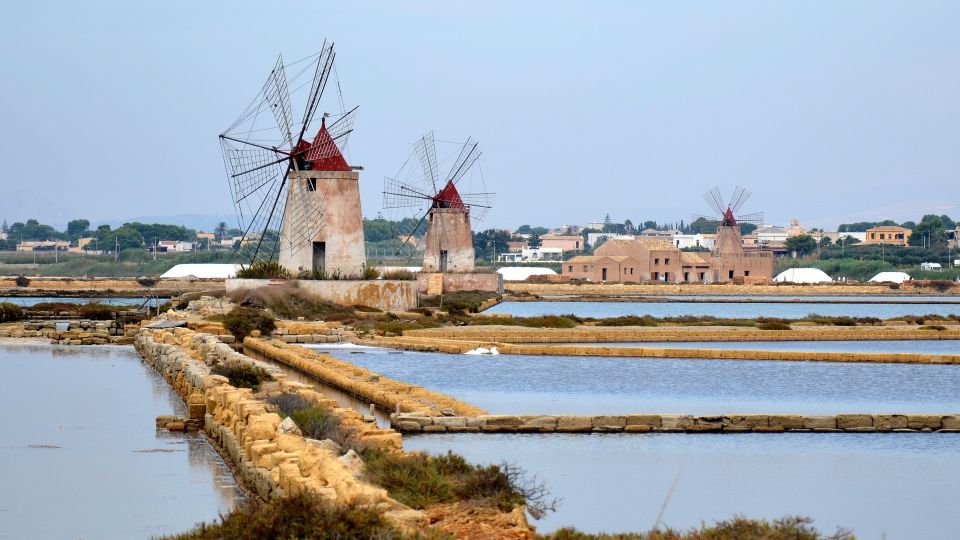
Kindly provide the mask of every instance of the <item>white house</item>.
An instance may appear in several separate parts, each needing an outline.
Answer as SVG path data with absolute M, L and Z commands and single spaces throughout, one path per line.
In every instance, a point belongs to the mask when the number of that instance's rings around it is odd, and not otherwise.
M 764 245 L 772 243 L 780 243 L 785 242 L 789 235 L 788 231 L 785 228 L 777 226 L 763 226 L 756 229 L 754 232 L 757 238 L 757 245 Z
M 706 237 L 706 236 L 700 233 L 694 234 L 683 234 L 679 233 L 672 236 L 672 243 L 679 249 L 700 247 L 712 250 L 714 246 L 715 236 Z

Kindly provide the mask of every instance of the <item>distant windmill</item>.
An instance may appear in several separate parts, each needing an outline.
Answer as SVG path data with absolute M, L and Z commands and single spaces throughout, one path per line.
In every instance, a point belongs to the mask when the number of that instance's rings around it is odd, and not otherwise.
M 328 110 L 341 110 L 337 115 L 322 111 L 321 102 L 329 79 L 336 76 L 333 44 L 324 42 L 321 52 L 286 65 L 279 57 L 260 91 L 238 120 L 219 136 L 233 199 L 244 235 L 240 245 L 250 261 L 270 260 L 279 255 L 279 263 L 293 271 L 330 271 L 346 275 L 359 273 L 365 264 L 357 174 L 344 157 L 347 139 L 352 131 L 357 107 L 344 111 L 342 97 L 326 105 Z
M 715 187 L 702 196 L 714 211 L 716 217 L 693 215 L 694 220 L 706 225 L 715 225 L 717 236 L 714 243 L 714 253 L 724 255 L 739 254 L 743 253 L 740 229 L 741 224 L 751 224 L 758 227 L 763 224 L 763 212 L 744 214 L 739 214 L 740 210 L 749 198 L 752 193 L 742 187 L 737 186 L 728 202 L 724 203 L 719 187 Z
M 417 224 L 407 235 L 407 244 L 426 221 L 426 233 L 418 239 L 417 246 L 423 245 L 424 255 L 423 270 L 427 272 L 468 272 L 474 269 L 474 256 L 471 221 L 479 223 L 491 207 L 493 193 L 485 192 L 481 173 L 473 184 L 479 184 L 481 191 L 461 191 L 467 178 L 474 180 L 473 168 L 480 156 L 478 144 L 471 139 L 456 145 L 455 157 L 444 175 L 440 173 L 442 163 L 438 162 L 435 139 L 432 132 L 420 138 L 412 151 L 420 163 L 421 171 L 409 166 L 409 157 L 396 178 L 384 178 L 384 209 L 406 209 L 412 211 Z

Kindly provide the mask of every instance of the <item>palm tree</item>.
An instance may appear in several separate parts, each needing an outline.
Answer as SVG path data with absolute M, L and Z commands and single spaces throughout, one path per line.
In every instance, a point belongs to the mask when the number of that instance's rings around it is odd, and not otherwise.
M 222 241 L 225 236 L 227 232 L 227 226 L 226 222 L 220 221 L 215 230 L 215 237 L 218 242 Z

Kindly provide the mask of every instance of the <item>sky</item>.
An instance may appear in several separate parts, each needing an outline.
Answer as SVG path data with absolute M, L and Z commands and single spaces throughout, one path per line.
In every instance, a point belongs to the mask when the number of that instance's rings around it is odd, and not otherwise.
M 960 3 L 952 2 L 365 2 L 92 2 L 4 2 L 0 9 L 0 160 L 0 218 L 12 222 L 34 217 L 57 225 L 79 216 L 95 222 L 146 216 L 234 216 L 217 136 L 231 124 L 260 88 L 278 54 L 294 60 L 317 52 L 325 38 L 337 43 L 337 72 L 345 102 L 361 106 L 349 147 L 349 162 L 364 166 L 360 179 L 363 214 L 373 218 L 383 205 L 383 178 L 397 173 L 418 137 L 430 130 L 444 140 L 479 139 L 484 182 L 497 199 L 480 228 L 583 223 L 602 219 L 671 222 L 711 212 L 700 195 L 717 185 L 727 195 L 739 184 L 754 193 L 742 211 L 765 213 L 767 223 L 786 224 L 795 217 L 805 226 L 831 229 L 841 222 L 916 219 L 929 212 L 960 217 L 960 31 Z

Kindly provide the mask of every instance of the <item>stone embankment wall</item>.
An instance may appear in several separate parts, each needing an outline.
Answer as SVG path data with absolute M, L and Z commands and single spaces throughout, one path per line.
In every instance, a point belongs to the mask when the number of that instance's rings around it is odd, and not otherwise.
M 136 333 L 140 329 L 139 325 L 124 325 L 116 321 L 86 320 L 73 320 L 60 323 L 62 329 L 57 328 L 58 324 L 53 321 L 31 321 L 0 324 L 0 338 L 8 337 L 17 338 L 40 338 L 49 339 L 52 344 L 69 345 L 132 344 Z
M 149 287 L 140 284 L 135 277 L 128 278 L 38 277 L 27 276 L 31 283 L 26 287 L 18 287 L 15 282 L 16 276 L 0 277 L 0 292 L 4 295 L 12 294 L 27 296 L 55 296 L 59 293 L 68 293 L 64 295 L 91 294 L 144 296 L 167 296 L 188 292 L 195 292 L 223 286 L 223 280 L 203 279 L 157 279 L 155 284 Z
M 282 280 L 233 278 L 225 281 L 226 293 L 230 295 L 242 290 L 252 290 L 272 287 L 293 285 L 302 292 L 317 299 L 346 306 L 363 305 L 386 311 L 406 311 L 418 307 L 417 283 L 411 280 Z
M 762 330 L 744 327 L 679 327 L 614 327 L 582 326 L 570 329 L 542 328 L 529 328 L 517 326 L 483 326 L 449 327 L 405 331 L 404 336 L 517 343 L 597 343 L 676 342 L 799 341 L 930 340 L 960 340 L 960 325 L 948 325 L 941 331 L 921 328 L 915 325 L 904 325 L 894 326 L 861 326 L 853 327 L 795 326 L 790 330 Z
M 338 322 L 324 322 L 276 321 L 276 330 L 272 332 L 270 337 L 287 343 L 340 343 L 346 341 L 345 337 L 346 333 L 342 325 Z M 216 335 L 225 343 L 234 343 L 234 337 L 218 322 L 190 320 L 187 324 L 188 328 L 198 332 Z M 256 331 L 255 337 L 259 337 L 259 331 Z
M 346 392 L 389 411 L 410 412 L 431 416 L 456 415 L 471 416 L 485 414 L 483 410 L 440 393 L 428 390 L 422 387 L 383 377 L 376 373 L 330 356 L 276 340 L 267 341 L 249 337 L 244 340 L 244 350 L 272 361 L 280 363 L 307 374 L 323 383 Z
M 795 296 L 816 295 L 832 296 L 855 295 L 904 295 L 911 296 L 923 294 L 928 295 L 960 295 L 960 287 L 954 286 L 943 293 L 931 288 L 916 288 L 908 282 L 898 289 L 891 289 L 888 285 L 872 284 L 849 284 L 789 285 L 757 284 L 747 285 L 725 284 L 710 285 L 696 284 L 584 284 L 580 285 L 515 282 L 507 282 L 506 287 L 507 293 L 526 293 L 541 296 L 581 296 L 592 295 L 596 296 L 679 295 L 777 295 Z
M 273 412 L 249 390 L 229 386 L 227 379 L 210 373 L 210 365 L 221 362 L 254 365 L 263 365 L 233 350 L 213 336 L 196 333 L 187 329 L 143 330 L 137 335 L 135 345 L 145 361 L 159 371 L 188 403 L 190 421 L 202 420 L 205 431 L 230 458 L 244 484 L 266 500 L 308 491 L 329 502 L 374 506 L 393 522 L 404 527 L 419 526 L 423 523 L 423 515 L 406 507 L 389 497 L 385 490 L 359 480 L 360 471 L 326 445 L 283 430 L 280 416 Z M 392 430 L 379 429 L 353 410 L 335 408 L 335 402 L 302 385 L 277 376 L 276 390 L 296 393 L 318 405 L 331 407 L 340 417 L 343 433 L 352 433 L 352 439 L 357 447 L 372 445 L 387 449 L 400 449 L 400 435 Z
M 941 432 L 960 433 L 960 414 L 942 415 L 912 414 L 841 414 L 832 416 L 768 415 L 763 414 L 698 416 L 671 414 L 647 414 L 584 416 L 554 415 L 526 415 L 522 416 L 490 415 L 470 417 L 434 417 L 412 414 L 395 414 L 391 416 L 391 424 L 399 431 L 413 433 L 477 432 L 496 433 L 508 432 L 539 433 L 737 433 L 836 432 Z
M 466 272 L 462 273 L 452 272 L 442 273 L 442 293 L 482 291 L 500 294 L 504 292 L 503 278 L 500 274 L 492 272 Z M 429 287 L 431 273 L 422 272 L 416 274 L 418 292 L 423 295 L 430 294 Z
M 960 364 L 960 354 L 946 355 L 895 353 L 849 353 L 818 351 L 773 351 L 717 349 L 692 349 L 653 347 L 613 347 L 578 345 L 515 344 L 491 341 L 475 341 L 403 336 L 399 337 L 379 337 L 362 342 L 371 345 L 417 351 L 462 354 L 480 347 L 496 347 L 500 354 L 567 356 L 704 359 L 730 359 L 760 361 L 805 361 L 928 364 Z

